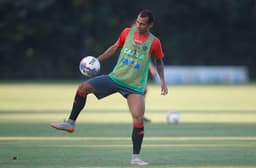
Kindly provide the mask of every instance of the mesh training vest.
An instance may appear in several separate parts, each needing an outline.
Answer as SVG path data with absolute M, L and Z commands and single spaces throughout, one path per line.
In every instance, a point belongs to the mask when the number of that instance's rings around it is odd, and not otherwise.
M 111 73 L 109 74 L 110 78 L 119 84 L 123 86 L 137 91 L 143 93 L 145 89 L 147 83 L 148 75 L 148 67 L 151 59 L 149 55 L 150 48 L 153 41 L 154 37 L 151 33 L 145 42 L 141 44 L 135 44 L 134 39 L 135 32 L 137 31 L 137 28 L 131 28 L 127 36 L 123 47 L 121 51 L 116 65 Z

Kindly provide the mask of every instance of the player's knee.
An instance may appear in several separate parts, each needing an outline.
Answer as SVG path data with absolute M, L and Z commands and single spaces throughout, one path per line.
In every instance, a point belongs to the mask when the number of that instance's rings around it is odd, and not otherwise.
M 133 119 L 134 123 L 143 123 L 144 119 L 143 121 L 144 118 L 143 115 L 133 115 Z
M 90 85 L 87 84 L 87 83 L 84 83 L 80 84 L 77 90 L 78 91 L 82 93 L 86 94 L 90 93 L 90 89 L 91 91 L 90 87 L 91 89 Z

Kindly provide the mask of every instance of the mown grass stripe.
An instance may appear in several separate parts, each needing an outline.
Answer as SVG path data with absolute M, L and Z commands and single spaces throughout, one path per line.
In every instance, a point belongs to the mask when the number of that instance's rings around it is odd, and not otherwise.
M 130 141 L 130 137 L 33 137 L 9 136 L 1 136 L 0 139 L 0 141 L 63 141 L 72 140 L 95 141 Z M 256 141 L 256 137 L 233 137 L 229 136 L 231 137 L 145 137 L 145 140 L 148 141 L 213 141 L 223 141 L 227 140 L 228 141 L 232 140 L 237 141 L 247 141 L 251 140 L 252 141 Z
M 237 147 L 235 148 L 241 147 L 245 147 L 256 148 L 255 144 L 145 144 L 142 146 L 149 148 L 147 147 L 154 148 L 159 147 L 163 148 L 170 147 L 174 147 L 191 148 L 232 148 Z M 79 145 L 43 145 L 39 145 L 39 147 L 52 147 L 71 148 L 75 147 L 76 148 L 118 148 L 131 147 L 131 146 L 130 142 L 129 144 L 97 144 Z

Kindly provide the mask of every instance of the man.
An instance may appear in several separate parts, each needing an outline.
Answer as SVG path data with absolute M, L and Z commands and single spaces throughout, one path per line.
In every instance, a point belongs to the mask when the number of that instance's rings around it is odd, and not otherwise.
M 162 59 L 164 55 L 162 51 L 160 40 L 150 33 L 150 29 L 153 25 L 154 18 L 152 12 L 149 10 L 143 10 L 137 15 L 136 26 L 133 28 L 125 28 L 120 35 L 116 43 L 111 46 L 102 54 L 97 58 L 100 62 L 112 56 L 121 48 L 122 48 L 116 65 L 110 74 L 94 77 L 86 81 L 79 86 L 76 93 L 71 113 L 68 120 L 64 121 L 64 123 L 51 124 L 51 127 L 68 132 L 75 132 L 75 122 L 79 114 L 85 105 L 87 95 L 93 93 L 98 99 L 103 98 L 114 93 L 119 92 L 123 97 L 127 99 L 128 106 L 133 120 L 133 130 L 132 134 L 133 152 L 130 164 L 133 165 L 148 165 L 148 162 L 143 161 L 140 156 L 140 153 L 144 135 L 144 125 L 143 121 L 145 108 L 144 93 L 146 87 L 148 75 L 148 67 L 152 57 L 156 60 L 157 69 L 161 82 L 161 94 L 165 96 L 168 92 L 167 86 L 164 77 L 164 65 Z

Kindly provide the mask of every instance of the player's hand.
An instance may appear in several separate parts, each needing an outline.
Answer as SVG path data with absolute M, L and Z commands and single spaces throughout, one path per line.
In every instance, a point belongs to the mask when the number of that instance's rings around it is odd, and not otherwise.
M 162 82 L 161 87 L 161 95 L 167 95 L 168 94 L 168 90 L 167 86 L 165 82 Z

